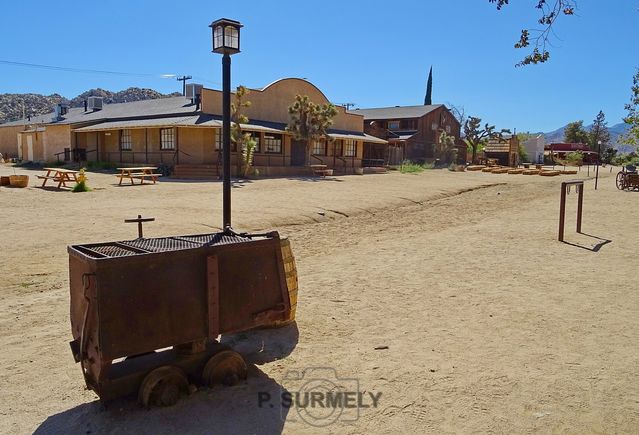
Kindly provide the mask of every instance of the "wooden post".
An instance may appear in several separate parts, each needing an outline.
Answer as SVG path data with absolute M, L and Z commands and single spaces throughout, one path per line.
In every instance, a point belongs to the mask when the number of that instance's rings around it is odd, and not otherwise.
M 145 161 L 147 165 L 149 163 L 148 154 L 148 130 L 149 129 L 145 128 Z
M 558 241 L 564 242 L 565 211 L 566 205 L 566 199 L 568 186 L 573 186 L 577 189 L 578 197 L 577 214 L 576 229 L 577 233 L 581 233 L 582 223 L 583 199 L 583 194 L 584 186 L 583 181 L 574 180 L 576 181 L 572 181 L 562 182 L 561 187 L 560 208 Z
M 559 228 L 558 241 L 564 242 L 564 231 L 565 215 L 566 189 L 566 184 L 562 182 L 561 188 L 560 205 Z
M 575 185 L 578 190 L 578 201 L 577 216 L 577 220 L 576 229 L 577 233 L 581 233 L 582 218 L 583 200 L 583 193 L 584 187 L 583 183 L 580 185 Z
M 176 164 L 179 164 L 179 141 L 178 134 L 179 130 L 176 126 L 175 129 L 175 139 L 176 157 Z

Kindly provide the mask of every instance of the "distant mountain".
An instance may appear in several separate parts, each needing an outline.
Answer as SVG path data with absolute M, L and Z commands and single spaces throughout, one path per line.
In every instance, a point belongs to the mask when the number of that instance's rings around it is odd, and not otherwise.
M 629 129 L 628 125 L 624 123 L 619 123 L 612 126 L 608 127 L 611 137 L 611 145 L 620 152 L 625 153 L 635 150 L 632 146 L 620 143 L 620 136 L 624 135 Z M 548 133 L 539 133 L 544 135 L 547 143 L 552 143 L 563 142 L 565 129 L 568 126 L 564 126 Z M 591 129 L 591 125 L 584 127 L 587 131 Z
M 62 102 L 69 104 L 72 107 L 82 107 L 86 99 L 91 96 L 96 96 L 103 97 L 106 104 L 163 98 L 182 95 L 180 93 L 164 94 L 151 89 L 131 87 L 125 90 L 114 92 L 99 88 L 89 90 L 71 99 L 70 100 L 58 94 L 53 94 L 48 96 L 30 93 L 26 94 L 0 94 L 0 123 L 21 119 L 26 115 L 38 115 L 52 112 L 55 105 Z

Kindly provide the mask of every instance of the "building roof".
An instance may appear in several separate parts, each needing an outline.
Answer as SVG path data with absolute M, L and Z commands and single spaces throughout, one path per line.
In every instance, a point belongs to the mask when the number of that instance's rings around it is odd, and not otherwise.
M 198 127 L 221 128 L 222 124 L 221 118 L 211 115 L 199 114 L 195 115 L 181 117 L 180 116 L 140 119 L 135 119 L 116 121 L 108 121 L 88 126 L 75 129 L 76 132 L 89 132 L 124 129 L 133 129 L 167 127 Z M 270 132 L 273 133 L 281 133 L 282 130 L 257 123 L 250 123 L 248 124 L 241 124 L 241 127 L 246 130 Z
M 348 113 L 363 115 L 365 120 L 388 119 L 419 118 L 443 106 L 441 103 L 437 105 L 402 106 L 386 107 L 380 108 L 358 109 L 348 111 Z
M 220 116 L 203 114 L 195 114 L 197 115 L 183 116 L 161 117 L 154 118 L 107 121 L 84 127 L 73 129 L 77 132 L 90 132 L 110 130 L 167 127 L 197 127 L 222 128 L 222 120 Z M 242 129 L 249 131 L 258 131 L 281 134 L 286 133 L 286 124 L 264 121 L 254 120 L 250 120 L 248 124 L 241 124 Z M 359 132 L 347 131 L 332 129 L 328 129 L 329 136 L 335 139 L 346 139 L 361 140 L 366 142 L 386 144 L 385 140 Z
M 196 105 L 192 104 L 190 99 L 182 96 L 138 101 L 123 103 L 104 104 L 103 109 L 96 111 L 89 111 L 85 112 L 83 107 L 77 108 L 70 108 L 67 114 L 63 116 L 61 121 L 53 121 L 56 112 L 52 112 L 44 115 L 32 116 L 30 120 L 23 119 L 2 124 L 0 126 L 10 126 L 42 124 L 54 125 L 77 124 L 87 122 L 94 122 L 109 119 L 117 119 L 149 117 L 167 115 L 177 115 L 195 112 Z

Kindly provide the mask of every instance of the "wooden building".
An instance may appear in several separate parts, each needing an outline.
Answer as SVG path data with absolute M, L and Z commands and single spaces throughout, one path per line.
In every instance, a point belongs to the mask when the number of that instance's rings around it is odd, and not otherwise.
M 435 144 L 439 143 L 441 133 L 444 132 L 455 137 L 457 145 L 460 150 L 458 154 L 460 163 L 465 160 L 466 152 L 466 145 L 460 140 L 461 132 L 461 125 L 449 110 L 443 105 L 423 105 L 419 106 L 400 106 L 379 108 L 357 109 L 349 112 L 362 115 L 364 119 L 364 133 L 383 139 L 387 141 L 388 145 L 364 142 L 364 151 L 363 156 L 365 163 L 369 162 L 373 163 L 383 159 L 384 164 L 395 165 L 400 164 L 404 160 L 409 160 L 420 163 L 434 161 Z
M 185 178 L 216 177 L 221 171 L 221 159 L 222 95 L 221 91 L 190 85 L 191 98 L 179 97 L 106 105 L 97 104 L 90 107 L 65 109 L 57 106 L 55 113 L 0 125 L 0 140 L 13 142 L 5 154 L 25 160 L 37 161 L 72 160 L 113 162 L 120 165 L 165 164 L 171 167 L 176 175 Z M 253 162 L 260 174 L 266 176 L 301 175 L 310 173 L 305 166 L 305 142 L 297 141 L 285 130 L 289 120 L 288 108 L 294 101 L 296 95 L 306 95 L 318 105 L 330 102 L 325 95 L 311 83 L 302 79 L 290 78 L 277 81 L 261 89 L 250 89 L 245 99 L 253 103 L 242 112 L 251 120 L 241 128 L 251 133 L 258 143 Z M 337 173 L 352 173 L 362 166 L 364 142 L 386 145 L 386 140 L 364 134 L 362 115 L 348 112 L 340 106 L 329 131 L 329 140 L 321 140 L 312 144 L 312 163 L 323 164 Z M 232 169 L 238 168 L 239 151 L 232 149 Z
M 497 160 L 500 165 L 506 166 L 517 167 L 521 163 L 519 160 L 519 147 L 520 143 L 518 137 L 515 135 L 506 135 L 501 137 L 491 138 L 484 148 L 484 158 Z

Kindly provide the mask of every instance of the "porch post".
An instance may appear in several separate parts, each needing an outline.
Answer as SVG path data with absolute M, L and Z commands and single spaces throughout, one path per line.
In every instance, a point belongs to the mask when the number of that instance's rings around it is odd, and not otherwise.
M 148 130 L 149 129 L 145 128 L 145 160 L 146 164 L 149 164 L 148 153 Z
M 175 138 L 176 156 L 176 164 L 179 164 L 179 133 L 178 135 L 179 130 L 176 126 L 175 131 Z

